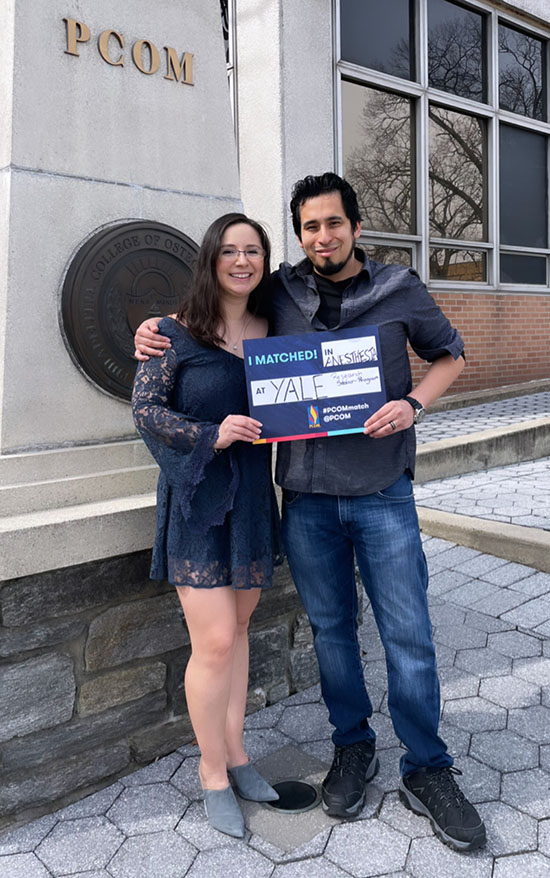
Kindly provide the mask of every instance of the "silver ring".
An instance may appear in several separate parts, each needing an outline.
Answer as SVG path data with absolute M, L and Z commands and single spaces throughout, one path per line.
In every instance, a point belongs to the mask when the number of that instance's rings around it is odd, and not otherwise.
M 396 425 L 394 421 L 392 419 L 389 423 L 390 426 L 393 432 L 396 428 Z

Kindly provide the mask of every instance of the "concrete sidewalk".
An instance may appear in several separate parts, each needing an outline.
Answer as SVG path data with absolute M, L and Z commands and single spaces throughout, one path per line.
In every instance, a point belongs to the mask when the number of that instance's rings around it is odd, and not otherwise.
M 514 398 L 430 415 L 419 427 L 418 480 L 415 490 L 421 526 L 426 533 L 451 540 L 481 551 L 491 553 L 550 572 L 550 392 Z M 466 425 L 473 427 L 476 432 L 463 433 Z
M 399 755 L 403 753 L 387 712 L 387 687 L 384 654 L 369 607 L 360 631 L 367 682 L 375 711 L 371 722 L 377 733 L 381 770 L 370 786 L 364 811 L 356 822 L 340 823 L 327 817 L 320 808 L 298 815 L 281 815 L 253 803 L 242 803 L 249 832 L 244 840 L 233 840 L 211 829 L 205 820 L 197 777 L 197 748 L 185 747 L 68 808 L 0 836 L 0 878 L 45 878 L 69 875 L 73 878 L 278 878 L 333 878 L 383 876 L 393 878 L 542 878 L 550 874 L 550 575 L 537 568 L 426 534 L 424 543 L 431 576 L 429 596 L 442 688 L 442 734 L 464 775 L 460 785 L 483 814 L 488 830 L 487 848 L 471 854 L 456 854 L 435 839 L 428 821 L 406 810 L 397 797 Z M 526 533 L 546 533 L 548 460 L 512 468 L 423 485 L 416 489 L 419 504 L 439 504 L 438 509 L 420 508 L 420 513 L 449 515 L 498 528 L 515 527 Z M 272 781 L 295 775 L 319 784 L 332 758 L 331 729 L 317 686 L 247 717 L 245 742 L 250 756 Z M 520 417 L 518 405 L 507 405 L 507 419 Z M 511 520 L 536 516 L 536 527 Z
M 550 392 L 546 391 L 529 395 L 518 396 L 445 411 L 429 412 L 426 418 L 417 428 L 417 441 L 419 446 L 425 443 L 471 434 L 487 430 L 513 426 L 537 419 L 550 418 Z

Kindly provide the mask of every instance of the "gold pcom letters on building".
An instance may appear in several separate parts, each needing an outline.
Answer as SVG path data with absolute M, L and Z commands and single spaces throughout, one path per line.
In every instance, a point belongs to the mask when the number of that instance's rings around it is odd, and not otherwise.
M 166 56 L 166 71 L 165 79 L 193 86 L 193 53 L 185 52 L 179 58 L 175 48 L 163 46 Z M 98 37 L 98 50 L 103 60 L 112 66 L 124 66 L 125 57 L 124 52 L 125 45 L 124 36 L 115 30 L 109 29 L 103 31 Z M 133 44 L 131 53 L 133 62 L 140 72 L 149 75 L 156 74 L 160 67 L 161 59 L 159 51 L 151 41 L 146 39 L 140 39 Z M 85 23 L 69 18 L 63 18 L 66 25 L 66 46 L 65 53 L 79 57 L 79 45 L 89 42 L 91 35 L 90 29 Z M 144 63 L 144 54 L 148 59 L 148 64 Z

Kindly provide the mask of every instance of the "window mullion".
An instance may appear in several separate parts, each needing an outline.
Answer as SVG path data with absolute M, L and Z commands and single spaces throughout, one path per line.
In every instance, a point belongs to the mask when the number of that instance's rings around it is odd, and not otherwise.
M 499 209 L 500 202 L 499 179 L 499 138 L 498 121 L 495 116 L 488 124 L 488 177 L 487 181 L 488 213 L 488 233 L 489 241 L 493 243 L 493 250 L 490 259 L 489 281 L 497 286 L 499 274 L 499 258 L 500 236 Z
M 394 92 L 409 96 L 420 94 L 421 88 L 417 83 L 402 79 L 395 76 L 369 68 L 363 68 L 358 65 L 346 61 L 340 60 L 337 66 L 342 76 L 357 82 L 361 82 L 378 87 L 389 89 Z
M 498 19 L 497 14 L 495 10 L 489 14 L 488 27 L 488 38 L 489 44 L 488 53 L 488 71 L 489 101 L 494 106 L 495 114 L 488 123 L 487 142 L 488 155 L 487 160 L 488 238 L 494 245 L 493 250 L 488 259 L 488 281 L 494 285 L 498 285 L 500 274 L 499 254 L 500 236 L 499 211 L 500 198 L 499 183 L 499 126 L 497 113 L 499 105 L 499 68 Z
M 424 91 L 415 103 L 415 170 L 416 216 L 416 233 L 421 236 L 416 248 L 416 269 L 425 283 L 429 283 L 429 247 L 428 178 L 428 136 L 427 132 L 428 114 L 427 92 L 428 80 L 427 46 L 428 24 L 427 0 L 415 0 L 416 73 L 417 79 Z
M 420 252 L 418 262 L 418 272 L 426 284 L 429 280 L 429 235 L 430 231 L 429 214 L 429 122 L 428 110 L 429 108 L 427 91 L 417 102 L 417 116 L 416 134 L 417 154 L 416 158 L 417 176 L 417 231 L 421 236 Z
M 343 136 L 343 118 L 342 95 L 342 77 L 339 71 L 337 71 L 334 93 L 334 117 L 335 121 L 334 130 L 334 153 L 337 173 L 341 176 L 344 176 Z
M 428 82 L 427 43 L 428 22 L 427 5 L 428 0 L 415 0 L 415 24 L 417 80 L 423 88 L 427 88 Z
M 544 118 L 547 123 L 550 115 L 550 39 L 546 43 L 545 59 L 546 66 L 543 72 L 543 79 L 545 95 L 544 108 Z M 547 212 L 550 208 L 550 149 L 550 138 L 547 138 Z M 550 258 L 546 259 L 546 284 L 550 287 Z M 547 247 L 550 247 L 550 221 L 548 225 Z
M 549 205 L 549 197 L 550 175 L 550 137 L 546 137 L 546 156 L 547 160 L 546 164 L 547 170 L 546 190 L 547 196 L 546 210 L 548 215 Z M 550 222 L 548 222 L 547 235 L 546 247 L 550 247 Z

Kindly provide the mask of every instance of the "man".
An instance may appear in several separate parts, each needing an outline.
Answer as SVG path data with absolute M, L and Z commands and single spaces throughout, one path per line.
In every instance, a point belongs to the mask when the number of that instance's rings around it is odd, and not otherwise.
M 323 808 L 332 816 L 351 819 L 359 814 L 365 801 L 366 785 L 378 772 L 374 731 L 368 722 L 373 710 L 364 682 L 358 638 L 354 562 L 355 558 L 384 644 L 388 674 L 388 706 L 396 734 L 407 749 L 401 760 L 400 798 L 410 809 L 428 816 L 437 835 L 457 851 L 471 850 L 485 843 L 484 822 L 456 785 L 452 758 L 439 735 L 439 688 L 426 593 L 428 579 L 411 484 L 415 453 L 414 423 L 418 423 L 427 407 L 447 389 L 464 367 L 462 342 L 412 269 L 372 262 L 355 245 L 361 229 L 357 198 L 349 184 L 332 172 L 298 181 L 292 193 L 291 208 L 294 228 L 306 258 L 294 267 L 285 262 L 273 276 L 273 330 L 280 335 L 377 324 L 388 402 L 365 422 L 364 434 L 279 443 L 275 479 L 283 489 L 283 528 L 290 569 L 312 626 L 323 695 L 333 726 L 334 760 L 322 787 Z M 407 343 L 431 365 L 412 393 Z M 135 337 L 141 355 L 158 353 L 164 341 L 142 326 Z

